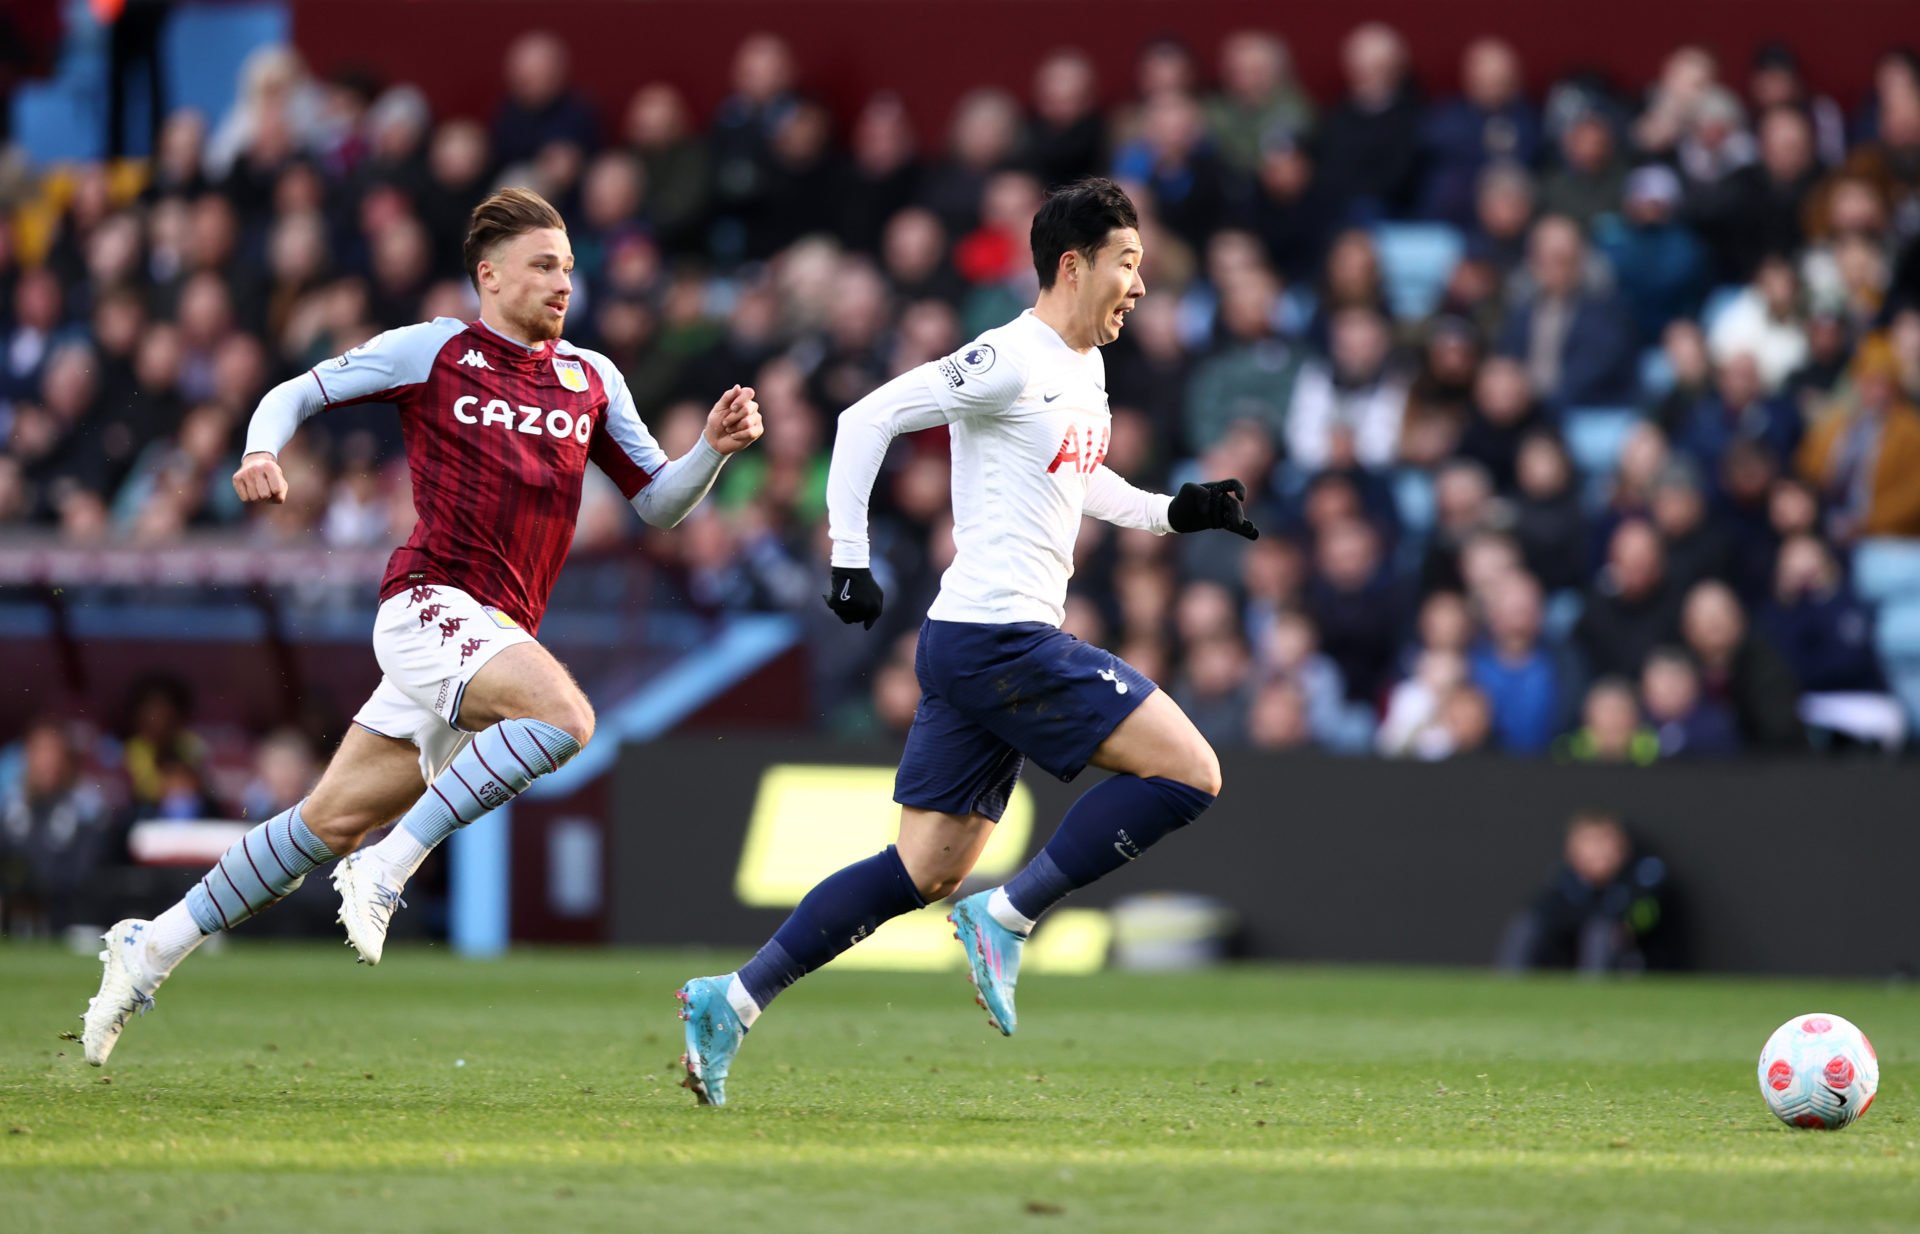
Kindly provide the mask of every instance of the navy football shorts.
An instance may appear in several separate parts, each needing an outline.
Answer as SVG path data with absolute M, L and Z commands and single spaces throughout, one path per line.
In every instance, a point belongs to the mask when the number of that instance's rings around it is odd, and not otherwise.
M 922 693 L 896 777 L 895 801 L 906 806 L 957 815 L 980 814 L 999 820 L 1026 758 L 1062 781 L 1074 779 L 1113 730 L 1158 686 L 1119 657 L 1044 623 L 981 624 L 928 620 L 922 623 L 914 665 Z

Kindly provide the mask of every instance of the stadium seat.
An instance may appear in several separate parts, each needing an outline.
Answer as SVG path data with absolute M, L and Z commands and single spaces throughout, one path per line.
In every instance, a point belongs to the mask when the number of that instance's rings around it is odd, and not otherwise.
M 168 110 L 190 106 L 208 118 L 209 125 L 216 125 L 232 105 L 241 83 L 241 69 L 249 55 L 260 47 L 293 43 L 291 7 L 281 3 L 193 3 L 176 6 L 163 34 L 161 52 Z
M 1920 665 L 1920 597 L 1909 596 L 1887 600 L 1880 609 L 1875 630 L 1876 646 L 1884 662 L 1890 666 L 1899 661 L 1910 661 Z
M 1628 434 L 1642 418 L 1637 410 L 1630 408 L 1577 408 L 1568 411 L 1565 418 L 1564 433 L 1569 453 L 1577 469 L 1588 478 L 1605 476 L 1613 470 Z
M 1860 596 L 1871 603 L 1879 604 L 1893 599 L 1920 596 L 1920 541 L 1901 539 L 1883 538 L 1863 541 L 1854 551 L 1852 565 L 1854 587 Z
M 1372 230 L 1389 304 L 1396 318 L 1419 319 L 1433 312 L 1464 246 L 1460 233 L 1449 225 L 1432 223 L 1391 223 L 1378 225 Z
M 1401 523 L 1409 534 L 1423 539 L 1432 527 L 1435 516 L 1435 497 L 1433 479 L 1428 473 L 1413 469 L 1400 469 L 1392 474 L 1392 486 L 1396 509 Z
M 1648 398 L 1657 398 L 1666 394 L 1674 386 L 1674 376 L 1671 363 L 1664 350 L 1659 347 L 1649 347 L 1642 352 L 1639 365 L 1641 390 Z
M 1707 295 L 1698 318 L 1703 333 L 1710 337 L 1717 322 L 1746 288 L 1736 284 L 1717 287 Z

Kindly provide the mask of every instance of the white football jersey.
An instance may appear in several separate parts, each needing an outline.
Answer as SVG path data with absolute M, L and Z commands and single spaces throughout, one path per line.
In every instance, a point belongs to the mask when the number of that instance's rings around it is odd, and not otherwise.
M 834 566 L 868 566 L 867 500 L 888 444 L 895 435 L 946 423 L 950 430 L 955 557 L 928 615 L 936 620 L 995 624 L 1028 621 L 1060 625 L 1082 513 L 1120 525 L 1166 534 L 1169 497 L 1140 491 L 1104 466 L 1111 426 L 1103 360 L 1097 349 L 1080 354 L 1029 310 L 948 356 L 896 377 L 842 414 L 828 485 L 829 526 Z

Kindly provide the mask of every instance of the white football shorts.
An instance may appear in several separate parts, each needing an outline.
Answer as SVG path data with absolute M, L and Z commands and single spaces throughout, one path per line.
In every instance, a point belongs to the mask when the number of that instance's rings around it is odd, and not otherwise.
M 423 776 L 430 783 L 472 736 L 456 724 L 460 705 L 469 682 L 492 657 L 515 644 L 536 641 L 512 618 L 454 587 L 437 584 L 412 587 L 391 597 L 379 606 L 373 634 L 373 648 L 384 678 L 354 718 L 354 723 L 378 735 L 413 742 L 419 749 Z

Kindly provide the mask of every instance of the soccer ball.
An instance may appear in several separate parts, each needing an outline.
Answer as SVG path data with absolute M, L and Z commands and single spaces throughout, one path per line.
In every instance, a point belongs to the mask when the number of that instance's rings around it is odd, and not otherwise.
M 1864 1115 L 1875 1097 L 1879 1075 L 1877 1057 L 1869 1040 L 1854 1024 L 1837 1015 L 1817 1012 L 1795 1017 L 1776 1030 L 1765 1044 L 1758 1062 L 1759 1089 L 1770 1111 L 1791 1127 L 1840 1130 Z

